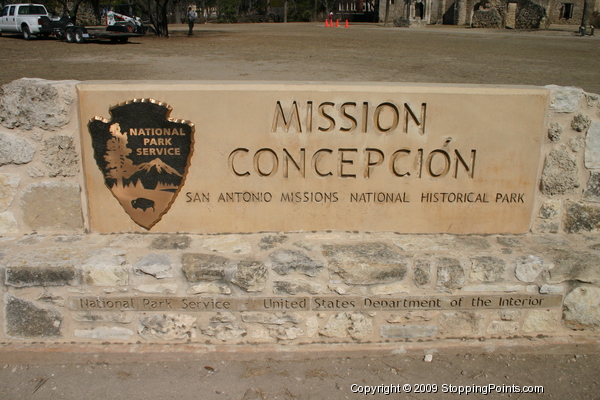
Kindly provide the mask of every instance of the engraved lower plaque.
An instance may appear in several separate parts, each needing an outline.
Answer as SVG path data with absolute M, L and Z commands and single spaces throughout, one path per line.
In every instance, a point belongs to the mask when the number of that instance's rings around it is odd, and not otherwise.
M 509 234 L 529 232 L 534 211 L 549 95 L 548 89 L 531 87 L 457 86 L 427 84 L 359 83 L 167 82 L 102 82 L 85 82 L 78 85 L 84 168 L 91 230 L 95 232 L 139 232 L 240 233 L 274 231 L 390 231 L 402 233 Z M 174 116 L 197 124 L 168 119 L 170 108 L 156 101 L 131 99 L 157 99 L 172 106 Z M 112 120 L 103 120 L 110 108 Z
M 134 99 L 110 108 L 111 120 L 96 116 L 87 124 L 91 135 L 96 163 L 104 175 L 104 180 L 106 185 L 133 221 L 144 228 L 149 229 L 156 224 L 168 210 L 175 199 L 184 182 L 192 153 L 194 125 L 190 122 L 169 118 L 171 108 L 166 104 L 150 99 Z
M 253 298 L 205 297 L 75 297 L 69 298 L 69 306 L 71 310 L 90 311 L 179 311 L 202 312 L 237 311 L 331 311 L 368 310 L 391 311 L 487 309 L 546 309 L 562 306 L 563 295 L 540 295 L 506 294 L 500 295 L 432 296 L 346 297 L 336 296 L 300 297 L 259 297 Z

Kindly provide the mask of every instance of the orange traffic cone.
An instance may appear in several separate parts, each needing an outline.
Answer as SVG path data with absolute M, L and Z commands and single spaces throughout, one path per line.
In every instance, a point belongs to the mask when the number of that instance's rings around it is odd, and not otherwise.
M 337 27 L 341 26 L 339 24 L 339 19 L 336 19 L 336 27 Z
M 329 22 L 327 18 L 325 21 L 325 27 L 329 27 Z
M 345 22 L 345 28 L 348 28 L 349 26 L 348 19 L 346 19 Z

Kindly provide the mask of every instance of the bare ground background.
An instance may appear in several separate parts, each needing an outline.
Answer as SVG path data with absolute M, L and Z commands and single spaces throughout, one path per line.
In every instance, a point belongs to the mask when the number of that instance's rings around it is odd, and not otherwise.
M 87 80 L 173 79 L 188 80 L 259 80 L 370 81 L 542 85 L 578 86 L 589 92 L 600 93 L 600 37 L 578 37 L 574 31 L 576 27 L 558 27 L 546 31 L 486 30 L 447 26 L 434 26 L 423 29 L 387 28 L 374 24 L 352 25 L 348 28 L 328 28 L 316 23 L 284 24 L 197 24 L 193 36 L 187 37 L 187 25 L 170 26 L 172 35 L 169 39 L 150 36 L 132 39 L 130 43 L 115 45 L 105 42 L 76 45 L 49 39 L 40 39 L 27 42 L 16 36 L 4 35 L 0 40 L 0 85 L 22 77 Z
M 195 36 L 187 37 L 185 26 L 171 26 L 173 35 L 169 38 L 142 37 L 125 44 L 92 43 L 79 45 L 43 39 L 26 42 L 18 37 L 5 35 L 0 38 L 0 85 L 24 77 L 52 79 L 155 80 L 279 80 L 420 82 L 578 86 L 589 92 L 600 93 L 600 37 L 577 37 L 572 27 L 538 31 L 511 31 L 477 30 L 458 27 L 429 27 L 425 29 L 384 28 L 373 24 L 354 25 L 349 28 L 326 28 L 318 24 L 196 25 Z M 431 362 L 425 362 L 422 354 L 351 358 L 234 360 L 230 358 L 219 360 L 219 355 L 190 357 L 185 361 L 166 361 L 159 356 L 129 361 L 126 354 L 117 362 L 97 355 L 89 360 L 46 354 L 43 360 L 0 352 L 0 400 L 38 399 L 233 399 L 237 400 L 383 398 L 408 399 L 540 399 L 600 400 L 600 356 L 596 345 L 596 351 L 568 349 L 561 354 L 526 353 L 506 354 L 472 352 L 435 354 Z M 441 392 L 442 384 L 463 385 L 543 385 L 544 394 L 472 394 L 468 396 Z M 408 384 L 438 384 L 438 394 L 402 394 L 366 396 L 352 393 L 352 385 Z

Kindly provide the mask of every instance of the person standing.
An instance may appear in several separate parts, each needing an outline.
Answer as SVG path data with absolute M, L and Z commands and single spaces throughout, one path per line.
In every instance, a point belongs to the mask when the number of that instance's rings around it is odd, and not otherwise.
M 188 35 L 189 36 L 193 35 L 193 29 L 195 21 L 197 17 L 197 13 L 193 10 L 191 6 L 188 9 L 188 14 L 187 14 L 189 30 Z

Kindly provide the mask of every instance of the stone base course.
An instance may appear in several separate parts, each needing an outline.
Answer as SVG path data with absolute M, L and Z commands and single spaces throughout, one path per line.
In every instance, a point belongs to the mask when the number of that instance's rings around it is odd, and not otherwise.
M 62 343 L 190 343 L 222 345 L 262 345 L 419 342 L 549 337 L 599 339 L 600 277 L 597 266 L 600 261 L 600 238 L 588 235 L 536 235 L 502 236 L 400 235 L 392 233 L 355 233 L 335 232 L 231 235 L 179 235 L 177 242 L 187 244 L 165 248 L 164 236 L 148 234 L 90 234 L 79 236 L 35 235 L 0 239 L 3 290 L 2 305 L 5 321 L 1 343 L 43 341 Z M 517 302 L 503 308 L 483 306 L 486 299 L 558 298 L 559 302 L 548 307 L 521 307 Z M 477 307 L 435 309 L 437 299 L 480 299 Z M 381 303 L 416 298 L 423 309 L 386 309 Z M 173 299 L 212 304 L 208 309 L 198 303 L 186 309 L 173 307 Z M 378 307 L 369 309 L 349 306 L 366 298 Z M 247 311 L 234 305 L 250 301 Z M 265 241 L 278 242 L 276 247 L 264 247 Z M 311 307 L 303 307 L 303 298 L 313 303 Z M 240 247 L 251 250 L 247 253 L 237 252 Z M 132 300 L 144 307 L 130 307 Z M 368 276 L 358 279 L 363 268 Z M 112 306 L 125 302 L 121 309 Z

